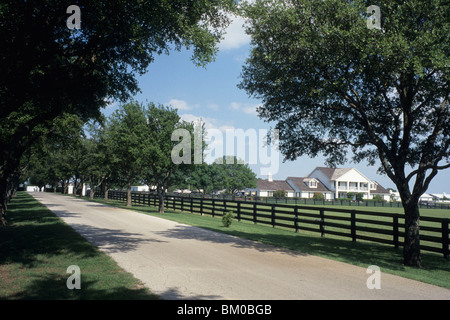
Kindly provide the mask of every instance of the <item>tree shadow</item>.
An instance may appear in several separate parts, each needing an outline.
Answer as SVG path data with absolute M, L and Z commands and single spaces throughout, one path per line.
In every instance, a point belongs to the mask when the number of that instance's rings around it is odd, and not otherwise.
M 182 294 L 178 288 L 168 288 L 167 290 L 159 294 L 160 297 L 165 300 L 210 300 L 223 299 L 223 297 L 216 295 L 190 295 Z
M 179 225 L 166 231 L 160 231 L 159 234 L 167 238 L 186 239 L 194 239 L 214 243 L 225 243 L 237 248 L 252 248 L 262 252 L 275 252 L 287 254 L 293 256 L 303 256 L 312 255 L 365 267 L 371 265 L 375 265 L 397 271 L 406 271 L 403 262 L 402 249 L 375 243 L 369 243 L 361 241 L 352 242 L 351 240 L 344 238 L 319 237 L 302 233 L 277 234 L 269 232 L 259 232 L 243 231 L 231 228 L 221 228 L 220 233 L 213 228 L 209 229 L 205 227 L 200 228 L 186 225 Z M 421 258 L 426 261 L 424 270 L 449 272 L 449 267 L 448 262 L 441 257 L 434 255 L 423 253 Z
M 110 286 L 101 284 L 96 280 L 84 280 L 81 273 L 81 289 L 68 289 L 66 282 L 70 274 L 64 274 L 50 273 L 31 280 L 29 284 L 21 291 L 7 297 L 8 300 L 155 300 L 160 299 L 159 296 L 152 293 L 144 287 L 137 287 L 133 289 L 118 285 L 112 285 Z
M 126 252 L 133 251 L 142 244 L 155 242 L 160 243 L 165 241 L 155 239 L 151 239 L 142 234 L 126 232 L 122 230 L 102 228 L 99 228 L 82 224 L 71 224 L 71 227 L 90 242 L 96 246 L 106 250 L 110 253 L 117 252 Z
M 242 232 L 230 232 L 224 233 L 192 226 L 179 224 L 169 230 L 154 232 L 157 234 L 167 238 L 197 240 L 205 242 L 218 243 L 231 245 L 232 247 L 239 248 L 249 248 L 254 249 L 260 252 L 275 252 L 287 254 L 293 256 L 305 256 L 306 253 L 291 250 L 252 240 L 251 237 L 243 237 Z
M 119 230 L 100 228 L 76 224 L 72 227 L 68 225 L 52 212 L 33 199 L 29 201 L 12 201 L 9 210 L 9 226 L 0 229 L 0 264 L 13 263 L 20 263 L 26 267 L 33 267 L 37 256 L 44 255 L 48 257 L 66 254 L 74 255 L 82 259 L 96 256 L 99 252 L 95 246 L 106 247 L 109 252 L 122 252 L 133 251 L 141 244 L 145 242 L 153 242 L 159 240 L 148 239 L 141 234 L 126 232 Z M 70 212 L 66 211 L 62 213 L 70 216 Z

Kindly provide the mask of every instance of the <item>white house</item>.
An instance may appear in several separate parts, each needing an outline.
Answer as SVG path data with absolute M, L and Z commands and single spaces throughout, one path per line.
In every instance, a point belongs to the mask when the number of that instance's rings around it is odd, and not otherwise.
M 378 182 L 370 180 L 356 169 L 354 168 L 339 168 L 317 167 L 308 175 L 308 178 L 314 178 L 321 182 L 325 188 L 331 191 L 332 195 L 330 196 L 332 199 L 341 198 L 346 198 L 348 193 L 362 193 L 364 199 L 372 199 L 374 195 L 378 194 L 382 196 L 384 200 L 389 201 L 389 192 L 381 186 Z
M 324 195 L 325 199 L 329 200 L 333 199 L 333 192 L 328 189 L 321 181 L 316 178 L 300 177 L 289 177 L 285 180 L 291 187 L 294 191 L 294 196 L 302 198 L 313 198 L 314 194 L 318 192 Z
M 338 198 L 347 198 L 347 193 L 363 193 L 363 199 L 373 199 L 374 195 L 381 195 L 385 201 L 389 201 L 391 194 L 376 181 L 371 180 L 354 168 L 339 168 L 317 167 L 306 177 L 289 177 L 285 180 L 273 180 L 270 173 L 267 180 L 257 180 L 257 189 L 247 189 L 247 192 L 253 195 L 269 197 L 273 196 L 274 192 L 278 190 L 284 190 L 287 197 L 312 198 L 315 193 L 322 193 L 326 200 L 332 200 Z
M 256 194 L 258 196 L 267 197 L 271 197 L 273 196 L 275 191 L 282 190 L 286 192 L 286 197 L 294 197 L 294 191 L 288 183 L 284 180 L 273 180 L 271 175 L 270 173 L 267 180 L 258 179 L 257 183 Z
M 445 193 L 441 194 L 433 194 L 425 193 L 420 196 L 419 201 L 427 202 L 438 201 L 436 202 L 442 201 L 446 201 L 442 199 L 443 197 L 448 198 L 449 198 L 449 195 Z M 390 194 L 393 200 L 396 201 L 401 201 L 400 197 L 399 192 L 396 192 L 390 191 Z
M 145 185 L 140 185 L 142 186 L 131 186 L 131 191 L 134 192 L 148 192 L 150 190 L 149 186 Z
M 446 202 L 450 201 L 450 194 L 443 192 L 445 193 L 439 194 L 435 194 L 437 193 L 430 194 L 433 198 L 433 200 L 441 202 Z

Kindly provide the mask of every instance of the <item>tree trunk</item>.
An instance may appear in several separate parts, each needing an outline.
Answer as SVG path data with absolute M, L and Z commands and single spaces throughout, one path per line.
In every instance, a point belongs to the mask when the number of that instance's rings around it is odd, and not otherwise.
M 159 208 L 158 212 L 161 214 L 165 213 L 164 212 L 164 204 L 165 194 L 164 189 L 162 189 L 159 187 L 157 187 L 157 191 L 159 203 Z
M 128 179 L 127 188 L 127 200 L 126 205 L 127 207 L 131 207 L 132 206 L 131 191 L 131 179 Z
M 21 169 L 17 163 L 17 167 L 12 166 L 8 168 L 11 170 L 1 170 L 0 173 L 0 226 L 4 226 L 7 225 L 7 207 L 9 202 L 13 196 L 16 192 L 19 185 L 19 181 L 21 173 Z
M 0 211 L 1 215 L 0 222 L 0 227 L 2 226 L 6 226 L 7 224 L 7 207 L 8 201 L 6 195 L 7 194 L 2 191 L 0 195 Z
M 104 202 L 107 203 L 108 203 L 109 199 L 109 187 L 107 183 L 104 183 L 103 186 L 104 198 Z
M 408 266 L 421 267 L 420 246 L 420 215 L 419 210 L 418 201 L 411 201 L 404 205 L 405 217 L 405 238 L 403 252 L 404 264 Z
M 92 188 L 91 186 L 90 191 L 89 198 L 90 200 L 94 200 L 95 192 L 95 188 Z

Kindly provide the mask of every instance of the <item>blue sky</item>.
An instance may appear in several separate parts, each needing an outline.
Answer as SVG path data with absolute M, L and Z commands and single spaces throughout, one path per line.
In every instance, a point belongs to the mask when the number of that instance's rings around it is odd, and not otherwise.
M 250 98 L 246 92 L 237 88 L 240 78 L 241 70 L 250 49 L 250 40 L 243 30 L 242 21 L 237 19 L 229 28 L 226 36 L 220 45 L 220 51 L 215 62 L 210 63 L 206 68 L 198 67 L 190 60 L 192 54 L 184 50 L 180 52 L 172 51 L 169 55 L 158 56 L 145 75 L 139 78 L 139 85 L 142 92 L 134 98 L 139 101 L 159 103 L 177 108 L 179 113 L 185 120 L 192 121 L 201 117 L 206 124 L 207 129 L 218 129 L 223 131 L 227 129 L 270 129 L 270 124 L 266 123 L 257 116 L 256 108 L 261 102 Z M 316 166 L 324 166 L 324 160 L 321 156 L 313 159 L 306 157 L 302 157 L 292 162 L 283 163 L 280 155 L 280 161 L 278 172 L 273 175 L 273 179 L 284 179 L 289 176 L 295 176 L 302 177 L 308 175 Z M 369 179 L 377 181 L 386 188 L 391 187 L 395 189 L 394 185 L 387 176 L 377 174 L 377 166 L 373 167 L 364 162 L 357 164 L 349 162 L 344 167 L 355 167 Z M 450 192 L 450 169 L 438 174 L 431 184 L 427 192 L 432 193 Z M 107 115 L 117 108 L 117 104 L 113 103 L 104 111 Z M 260 178 L 268 178 L 261 175 L 258 165 L 250 165 Z

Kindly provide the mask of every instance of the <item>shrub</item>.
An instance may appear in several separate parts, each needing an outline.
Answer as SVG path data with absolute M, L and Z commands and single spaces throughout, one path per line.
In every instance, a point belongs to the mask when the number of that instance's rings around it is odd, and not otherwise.
M 276 199 L 285 198 L 286 194 L 286 191 L 282 190 L 278 190 L 273 193 L 273 197 L 278 198 Z
M 315 192 L 313 196 L 313 199 L 318 200 L 323 200 L 324 198 L 324 197 L 323 193 L 317 192 Z
M 364 194 L 362 193 L 357 193 L 355 197 L 356 200 L 359 201 L 363 201 Z
M 373 198 L 373 200 L 376 202 L 385 202 L 384 198 L 383 197 L 383 196 L 376 194 L 378 195 L 374 195 Z
M 222 221 L 222 222 L 225 227 L 229 227 L 232 223 L 234 216 L 233 212 L 229 211 L 229 212 L 223 214 Z

